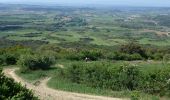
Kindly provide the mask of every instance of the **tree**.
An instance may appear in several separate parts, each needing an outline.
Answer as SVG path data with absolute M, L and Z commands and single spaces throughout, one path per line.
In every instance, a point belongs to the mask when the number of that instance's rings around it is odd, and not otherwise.
M 140 54 L 142 57 L 147 58 L 147 56 L 145 52 L 145 50 L 146 49 L 142 48 L 142 46 L 134 42 L 129 42 L 128 44 L 124 45 L 121 46 L 120 51 L 124 53 L 131 54 Z

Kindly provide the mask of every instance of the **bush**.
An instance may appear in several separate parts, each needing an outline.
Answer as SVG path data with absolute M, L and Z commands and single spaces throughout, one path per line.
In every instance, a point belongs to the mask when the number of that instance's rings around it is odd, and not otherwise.
M 22 55 L 18 61 L 18 63 L 21 67 L 22 71 L 31 70 L 44 69 L 42 70 L 49 69 L 52 64 L 54 64 L 55 60 L 55 58 L 51 56 L 46 55 L 34 54 L 35 55 L 25 54 L 27 55 Z
M 136 90 L 136 91 L 140 90 L 142 92 L 153 94 L 159 94 L 160 96 L 169 95 L 170 87 L 170 83 L 169 79 L 170 75 L 169 73 L 170 69 L 169 67 L 165 67 L 161 69 L 154 70 L 148 71 L 141 71 L 139 66 L 129 64 L 125 64 L 121 66 L 117 66 L 113 65 L 110 63 L 103 62 L 101 63 L 76 63 L 71 66 L 64 69 L 64 72 L 62 71 L 61 75 L 73 82 L 80 84 L 85 84 L 85 85 L 93 87 L 98 88 L 110 89 L 114 91 L 126 90 L 130 90 L 132 91 Z
M 121 54 L 122 53 L 131 54 L 139 54 L 141 57 L 146 58 L 147 58 L 146 50 L 139 44 L 138 44 L 134 42 L 131 42 L 125 45 L 122 45 L 120 49 Z
M 102 58 L 103 56 L 103 55 L 101 51 L 89 50 L 80 50 L 68 49 L 66 50 L 64 52 L 64 49 L 61 53 L 60 51 L 60 56 L 61 56 L 65 59 L 71 60 L 75 60 L 80 61 L 81 60 L 85 60 L 85 58 L 89 58 L 87 59 L 94 61 Z
M 18 57 L 22 54 L 25 54 L 25 52 L 28 52 L 29 49 L 27 47 L 27 49 L 23 47 L 18 45 L 19 46 L 16 46 L 5 48 L 0 49 L 0 64 L 3 65 L 12 65 L 16 64 L 18 59 L 20 58 Z M 28 51 L 23 52 L 23 50 L 27 50 Z
M 65 58 L 69 60 L 75 60 L 80 61 L 78 60 L 83 60 L 84 55 L 82 53 L 76 52 L 78 53 L 74 52 L 67 52 L 69 53 L 65 54 Z
M 133 91 L 131 95 L 131 100 L 139 100 L 140 96 L 138 91 Z
M 159 53 L 156 53 L 153 55 L 155 60 L 162 60 L 163 58 L 163 54 Z
M 131 54 L 122 53 L 118 52 L 115 52 L 110 58 L 109 56 L 110 59 L 115 60 L 122 60 L 131 61 L 136 60 L 140 60 L 144 59 L 141 55 L 137 53 Z
M 143 57 L 139 54 L 135 53 L 135 54 L 130 55 L 130 59 L 128 60 L 141 60 L 145 58 L 141 58 Z
M 4 58 L 1 54 L 0 56 L 0 65 L 3 65 L 4 63 Z
M 163 61 L 163 62 L 165 65 L 169 63 L 170 61 L 170 54 L 166 54 L 165 56 L 164 54 Z
M 137 66 L 135 65 L 124 65 L 120 67 L 119 72 L 119 82 L 122 86 L 123 88 L 131 90 L 135 90 L 138 86 L 140 81 L 140 74 L 141 74 Z
M 87 58 L 85 57 L 89 58 L 89 59 L 94 61 L 102 58 L 103 56 L 103 55 L 101 51 L 93 50 L 87 50 L 89 51 L 86 50 L 84 51 L 82 51 L 83 56 L 84 55 L 83 59 Z
M 18 57 L 12 54 L 7 53 L 9 54 L 4 54 L 0 55 L 0 64 L 3 65 L 12 65 L 16 64 L 18 58 L 16 58 Z
M 6 54 L 5 57 L 5 61 L 6 65 L 12 65 L 16 64 L 18 58 L 14 55 L 10 54 Z
M 138 80 L 139 72 L 137 68 L 137 67 L 132 66 L 118 67 L 109 67 L 110 65 L 110 63 L 104 64 L 106 63 L 92 64 L 94 65 L 85 64 L 77 63 L 79 64 L 74 64 L 66 70 L 66 77 L 69 79 L 73 82 L 87 84 L 87 85 L 95 87 L 99 87 L 111 89 L 115 90 L 126 89 L 132 90 L 138 86 Z
M 109 77 L 105 76 L 104 72 L 105 73 L 108 73 L 103 71 L 107 71 L 107 64 L 93 64 L 93 66 L 89 65 L 90 64 L 77 63 L 75 64 L 74 64 L 67 69 L 65 74 L 67 75 L 65 76 L 73 82 L 87 84 L 89 86 L 97 87 L 108 88 L 106 87 L 110 85 L 102 84 L 105 82 L 109 82 L 107 81 Z M 102 73 L 104 74 L 101 74 Z
M 156 69 L 151 71 L 147 73 L 144 73 L 143 76 L 143 83 L 142 83 L 140 88 L 142 88 L 144 92 L 150 93 L 152 94 L 156 94 L 165 95 L 167 92 L 168 94 L 169 88 L 168 88 L 170 84 L 168 81 L 170 76 L 169 72 L 170 70 L 169 66 L 168 68 Z
M 32 91 L 29 90 L 24 87 L 20 86 L 22 85 L 18 83 L 15 83 L 13 79 L 8 78 L 4 76 L 1 69 L 0 70 L 0 100 L 38 100 L 38 98 L 33 95 Z

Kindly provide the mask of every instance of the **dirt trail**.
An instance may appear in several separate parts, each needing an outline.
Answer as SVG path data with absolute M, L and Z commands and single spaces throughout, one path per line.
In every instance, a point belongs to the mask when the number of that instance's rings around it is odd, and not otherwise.
M 124 99 L 116 98 L 107 97 L 99 96 L 95 96 L 83 94 L 78 93 L 74 93 L 61 91 L 55 90 L 50 88 L 46 86 L 47 82 L 51 79 L 49 78 L 47 78 L 43 80 L 41 80 L 37 86 L 34 85 L 25 81 L 21 78 L 15 74 L 15 71 L 19 69 L 15 68 L 5 68 L 7 69 L 3 69 L 5 70 L 3 71 L 6 76 L 13 78 L 16 82 L 20 82 L 23 86 L 25 86 L 30 89 L 33 90 L 33 91 L 37 97 L 38 96 L 41 100 L 122 100 Z

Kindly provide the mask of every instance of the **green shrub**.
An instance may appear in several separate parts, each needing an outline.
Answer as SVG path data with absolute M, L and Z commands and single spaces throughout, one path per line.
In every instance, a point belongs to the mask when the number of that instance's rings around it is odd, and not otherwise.
M 29 90 L 24 87 L 20 86 L 22 85 L 18 83 L 15 83 L 13 79 L 5 77 L 2 72 L 2 69 L 0 69 L 0 100 L 38 100 L 38 98 L 33 95 L 32 91 Z
M 169 66 L 168 68 L 157 69 L 153 70 L 150 72 L 143 74 L 143 84 L 142 82 L 141 86 L 145 92 L 153 94 L 157 94 L 164 95 L 169 91 L 169 88 L 168 88 L 170 84 L 168 81 L 170 76 L 169 72 L 170 70 Z
M 69 60 L 75 60 L 80 61 L 78 60 L 83 60 L 84 56 L 82 53 L 77 53 L 79 52 L 75 53 L 77 52 L 70 52 L 66 54 L 65 53 L 65 58 Z
M 170 61 L 170 54 L 166 54 L 165 56 L 164 54 L 163 61 L 164 65 L 167 65 Z
M 130 60 L 141 60 L 145 58 L 141 58 L 143 57 L 139 54 L 135 53 L 135 54 L 130 55 Z
M 18 63 L 21 67 L 21 69 L 22 71 L 31 70 L 44 69 L 42 70 L 49 69 L 52 64 L 54 64 L 55 60 L 55 58 L 54 57 L 42 54 L 43 55 L 37 54 L 31 55 L 29 54 L 25 54 L 27 55 L 22 55 L 18 61 Z
M 133 42 L 129 42 L 128 44 L 124 45 L 121 46 L 120 51 L 120 52 L 128 54 L 140 54 L 143 58 L 147 58 L 146 51 L 140 44 Z
M 12 54 L 11 54 L 7 53 L 9 54 L 4 54 L 0 55 L 0 64 L 3 65 L 1 64 L 6 65 L 12 65 L 16 64 L 18 57 Z
M 6 65 L 12 65 L 16 64 L 18 58 L 14 55 L 10 54 L 6 54 L 5 57 L 5 61 Z
M 3 65 L 15 65 L 16 64 L 18 59 L 20 58 L 18 57 L 22 54 L 26 54 L 25 53 L 30 51 L 27 50 L 31 50 L 30 49 L 22 47 L 23 46 L 11 46 L 13 47 L 4 48 L 0 49 L 0 64 Z
M 140 96 L 138 91 L 133 91 L 131 95 L 131 100 L 139 100 Z
M 146 59 L 144 58 L 139 54 L 138 53 L 130 54 L 125 53 L 115 52 L 115 53 L 110 56 L 112 57 L 109 57 L 110 59 L 115 60 L 124 60 L 128 61 L 139 60 Z
M 120 67 L 119 72 L 119 79 L 120 83 L 125 89 L 134 90 L 138 87 L 140 80 L 140 74 L 141 74 L 137 66 L 135 65 L 124 65 Z
M 169 67 L 165 67 L 161 69 L 157 69 L 149 71 L 142 71 L 140 70 L 140 66 L 129 64 L 125 64 L 121 66 L 116 66 L 111 63 L 107 62 L 89 63 L 84 63 L 78 62 L 80 63 L 75 63 L 71 66 L 64 69 L 63 70 L 65 71 L 59 71 L 62 72 L 61 75 L 73 82 L 80 84 L 85 84 L 85 85 L 93 87 L 98 88 L 110 89 L 114 91 L 127 90 L 132 90 L 130 91 L 138 90 L 136 91 L 140 90 L 142 92 L 153 94 L 159 94 L 160 96 L 169 95 L 170 88 L 170 84 L 169 80 L 170 74 L 169 75 L 170 69 Z
M 0 56 L 0 65 L 3 65 L 4 63 L 4 58 L 1 54 Z
M 63 56 L 61 58 L 67 59 L 70 60 L 75 60 L 80 61 L 81 60 L 85 60 L 85 58 L 89 58 L 87 59 L 94 61 L 100 59 L 104 58 L 103 57 L 103 55 L 101 51 L 93 50 L 89 49 L 91 50 L 81 50 L 67 49 L 68 50 L 63 50 L 60 52 L 60 56 Z
M 91 64 L 85 64 L 77 63 L 79 64 L 74 64 L 70 67 L 67 68 L 66 73 L 66 77 L 72 81 L 73 82 L 86 84 L 90 86 L 97 87 L 99 87 L 111 89 L 115 90 L 126 89 L 132 90 L 138 87 L 138 83 L 139 79 L 138 80 L 139 75 L 139 71 L 138 71 L 137 67 L 132 66 L 118 67 L 109 67 L 112 65 L 109 63 L 102 63 L 90 65 Z
M 155 60 L 162 60 L 163 58 L 163 54 L 159 53 L 155 53 L 153 56 Z
M 84 51 L 82 51 L 83 56 L 84 55 L 83 59 L 87 58 L 85 57 L 89 58 L 89 59 L 94 61 L 102 58 L 103 56 L 102 52 L 97 50 L 87 50 L 89 51 L 86 50 Z

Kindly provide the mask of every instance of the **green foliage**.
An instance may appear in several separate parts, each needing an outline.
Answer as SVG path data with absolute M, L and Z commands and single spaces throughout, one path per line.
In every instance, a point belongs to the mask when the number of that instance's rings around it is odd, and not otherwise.
M 4 58 L 1 54 L 0 56 L 0 65 L 3 65 L 4 63 Z
M 9 54 L 5 54 L 4 57 L 5 55 L 4 59 L 5 57 L 4 61 L 6 64 L 7 65 L 12 65 L 16 64 L 17 60 L 17 57 L 15 55 Z
M 142 71 L 140 70 L 140 66 L 129 64 L 125 64 L 122 66 L 119 65 L 119 66 L 108 63 L 104 62 L 106 63 L 76 63 L 69 67 L 65 69 L 64 74 L 62 70 L 61 76 L 73 82 L 80 84 L 84 84 L 91 87 L 99 88 L 110 89 L 114 91 L 127 90 L 131 90 L 131 91 L 135 90 L 139 90 L 142 92 L 153 94 L 158 94 L 161 96 L 168 95 L 169 91 L 169 79 L 170 75 L 169 73 L 170 69 L 169 67 L 150 71 Z
M 167 55 L 164 55 L 163 59 L 163 63 L 166 64 L 168 64 L 170 61 L 170 54 L 165 54 Z
M 138 91 L 133 91 L 131 95 L 131 100 L 139 100 L 140 96 Z
M 57 56 L 61 56 L 59 58 L 70 60 L 75 60 L 80 61 L 81 60 L 85 60 L 85 58 L 87 58 L 92 61 L 95 61 L 103 58 L 103 54 L 100 50 L 92 49 L 88 49 L 84 50 L 80 49 L 81 50 L 77 49 L 62 49 L 61 51 L 57 53 L 59 55 Z
M 78 61 L 83 60 L 83 56 L 84 58 L 83 54 L 79 53 L 75 54 L 76 53 L 69 53 L 65 55 L 65 58 L 69 60 L 77 60 Z
M 146 49 L 146 53 L 149 59 L 159 60 L 163 60 L 164 58 L 164 56 L 168 55 L 170 52 L 169 53 L 170 49 L 168 47 L 166 48 L 160 48 L 150 47 Z
M 73 60 L 78 60 L 76 61 L 81 60 L 82 60 L 84 56 L 84 55 L 76 50 L 69 49 L 64 51 L 63 50 L 61 57 L 63 54 L 64 59 Z
M 124 65 L 120 67 L 119 70 L 119 76 L 120 86 L 121 84 L 123 88 L 131 90 L 135 90 L 138 86 L 140 81 L 140 74 L 141 74 L 137 66 L 135 65 Z
M 29 55 L 31 54 L 24 54 L 26 55 L 21 55 L 21 56 L 18 61 L 18 65 L 22 66 L 21 67 L 21 70 L 24 72 L 28 70 L 34 70 L 41 69 L 46 70 L 44 69 L 49 69 L 52 64 L 54 64 L 55 60 L 56 59 L 52 56 L 51 55 L 39 54 Z
M 148 49 L 145 47 L 141 47 L 143 46 L 132 42 L 126 45 L 121 46 L 119 49 L 119 47 L 113 48 L 115 47 L 109 48 L 111 47 L 105 47 L 101 46 L 101 47 L 89 45 L 85 45 L 84 47 L 76 48 L 72 47 L 66 48 L 58 47 L 58 46 L 54 44 L 41 46 L 41 47 L 34 50 L 30 48 L 23 47 L 17 46 L 12 47 L 3 49 L 0 49 L 0 64 L 6 65 L 15 64 L 22 54 L 23 55 L 28 54 L 33 55 L 37 53 L 39 55 L 38 53 L 49 53 L 45 55 L 54 56 L 55 59 L 60 59 L 75 60 L 79 61 L 81 60 L 85 60 L 85 58 L 87 58 L 92 61 L 101 60 L 99 59 L 118 60 L 124 60 L 129 61 L 138 60 L 151 59 L 158 60 L 162 60 L 164 55 L 168 54 L 169 49 L 159 48 L 152 48 Z
M 0 64 L 3 65 L 11 65 L 16 64 L 18 58 L 14 55 L 12 54 L 7 53 L 5 54 L 0 55 Z
M 142 46 L 134 42 L 131 42 L 125 45 L 121 45 L 123 46 L 121 47 L 120 50 L 122 53 L 133 54 L 139 54 L 142 56 L 140 57 L 147 58 L 147 56 L 145 52 L 145 50 L 146 49 L 142 48 Z
M 110 58 L 109 56 L 109 59 L 116 60 L 125 60 L 129 61 L 138 60 L 143 60 L 144 59 L 141 55 L 137 53 L 133 54 L 129 54 L 117 52 L 116 51 L 113 55 L 112 54 Z
M 26 53 L 22 51 L 27 50 L 28 50 L 28 48 L 26 49 L 25 47 L 18 45 L 19 46 L 15 46 L 7 48 L 0 49 L 0 65 L 12 65 L 16 64 L 16 63 L 18 59 L 21 54 Z
M 16 83 L 15 83 L 13 79 L 8 78 L 3 75 L 2 70 L 0 70 L 0 99 L 3 100 L 38 100 L 38 98 L 33 95 L 32 91 L 31 91 L 27 89 L 25 89 L 27 88 L 20 85 L 22 84 Z
M 127 89 L 132 90 L 138 86 L 137 80 L 138 81 L 139 72 L 135 66 L 130 66 L 114 67 L 110 67 L 111 65 L 110 63 L 106 63 L 92 64 L 94 65 L 89 64 L 85 64 L 77 63 L 79 64 L 74 64 L 66 70 L 66 74 L 65 72 L 67 78 L 74 82 L 79 83 L 87 84 L 87 85 L 95 87 L 99 87 L 116 90 Z
M 168 88 L 170 84 L 169 85 L 169 81 L 170 73 L 169 75 L 170 68 L 168 67 L 169 68 L 156 69 L 151 72 L 147 73 L 144 73 L 143 76 L 142 80 L 143 80 L 142 84 L 141 85 L 144 90 L 142 90 L 148 93 L 155 94 L 160 94 L 160 96 L 166 95 L 167 92 L 168 94 L 169 89 L 170 88 Z
M 98 50 L 87 50 L 89 51 L 86 50 L 84 51 L 82 51 L 82 52 L 84 56 L 83 58 L 85 59 L 86 57 L 90 59 L 91 60 L 97 60 L 102 58 L 103 56 L 102 52 Z

